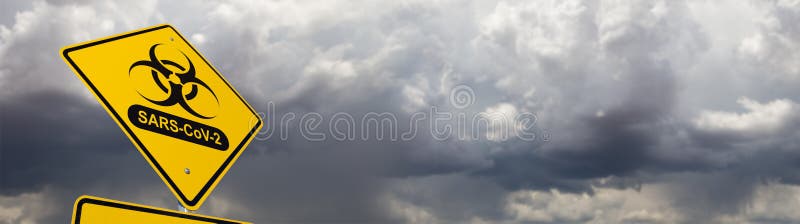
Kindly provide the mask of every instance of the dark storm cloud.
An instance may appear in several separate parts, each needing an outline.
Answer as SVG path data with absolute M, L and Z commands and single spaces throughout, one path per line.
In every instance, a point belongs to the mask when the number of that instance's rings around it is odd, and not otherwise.
M 46 223 L 67 221 L 72 199 L 83 193 L 167 207 L 175 206 L 166 189 L 113 122 L 58 57 L 58 49 L 65 45 L 163 22 L 173 23 L 211 61 L 259 112 L 269 113 L 267 124 L 274 135 L 253 142 L 214 193 L 201 213 L 257 222 L 355 222 L 359 223 L 550 222 L 725 222 L 725 216 L 737 216 L 731 221 L 792 220 L 772 213 L 749 217 L 743 210 L 756 201 L 763 183 L 795 185 L 800 179 L 793 173 L 800 155 L 796 153 L 798 120 L 795 59 L 799 36 L 793 26 L 798 14 L 797 6 L 781 1 L 745 5 L 768 18 L 751 33 L 725 43 L 715 41 L 728 33 L 712 33 L 703 17 L 702 2 L 661 1 L 407 2 L 222 2 L 177 4 L 173 2 L 109 3 L 54 1 L 15 4 L 14 17 L 2 11 L 0 34 L 0 177 L 0 196 L 48 195 L 59 209 L 40 218 L 26 211 L 22 218 L 5 218 L 12 222 L 26 219 Z M 491 111 L 536 114 L 536 131 L 545 131 L 551 136 L 536 141 L 484 139 L 474 141 L 451 138 L 442 142 L 430 136 L 430 126 L 422 125 L 416 138 L 407 141 L 339 140 L 309 141 L 300 134 L 300 116 L 314 112 L 327 119 L 342 111 L 359 118 L 370 112 L 397 114 L 399 130 L 407 129 L 412 112 L 428 111 L 432 107 L 470 115 Z M 647 194 L 649 185 L 667 188 L 657 192 L 672 200 L 651 211 L 619 207 L 620 201 Z M 453 108 L 449 93 L 457 84 L 473 88 L 476 102 L 463 109 Z M 587 205 L 557 204 L 570 197 L 556 194 L 587 194 Z M 299 116 L 285 127 L 278 121 L 289 112 Z M 775 78 L 771 81 L 755 82 L 768 69 Z M 712 84 L 718 80 L 745 80 L 738 85 Z M 0 223 L 4 221 L 3 208 L 13 206 L 0 201 Z M 744 89 L 742 97 L 719 94 Z M 279 138 L 282 127 L 290 131 L 288 140 Z M 526 195 L 528 191 L 545 194 L 545 199 Z M 325 119 L 317 130 L 329 129 Z M 558 213 L 572 207 L 575 214 Z M 696 83 L 721 89 L 702 89 Z
M 65 175 L 70 168 L 78 168 L 74 164 L 91 156 L 113 153 L 121 153 L 132 146 L 123 143 L 124 137 L 119 135 L 111 120 L 106 118 L 96 105 L 90 105 L 84 100 L 57 92 L 42 92 L 18 98 L 12 102 L 2 101 L 2 127 L 4 131 L 3 152 L 3 184 L 1 189 L 7 194 L 11 194 L 39 189 L 45 184 L 54 182 L 61 183 L 69 181 L 81 182 L 86 180 L 75 179 L 73 175 Z M 87 141 L 87 136 L 97 137 Z M 100 125 L 98 121 L 102 121 L 106 125 Z
M 599 27 L 577 27 L 596 32 L 588 35 L 597 39 L 585 39 L 590 43 L 597 43 L 607 51 L 592 52 L 588 54 L 605 54 L 609 59 L 604 63 L 623 63 L 612 68 L 627 80 L 614 83 L 596 83 L 589 77 L 607 75 L 602 71 L 587 69 L 583 80 L 575 80 L 597 87 L 586 91 L 577 90 L 576 100 L 598 105 L 599 112 L 578 114 L 561 119 L 573 120 L 574 125 L 554 130 L 554 139 L 539 150 L 521 154 L 505 154 L 496 158 L 494 167 L 477 173 L 498 178 L 500 182 L 515 189 L 530 187 L 547 189 L 555 186 L 566 191 L 590 191 L 591 183 L 585 180 L 604 177 L 634 175 L 644 167 L 659 161 L 652 153 L 661 136 L 669 133 L 663 131 L 674 124 L 663 122 L 670 118 L 675 102 L 677 80 L 672 62 L 659 56 L 676 47 L 691 49 L 696 48 L 697 42 L 682 42 L 683 37 L 702 41 L 703 37 L 698 34 L 692 24 L 682 20 L 669 21 L 666 17 L 658 17 L 648 13 L 632 12 L 632 20 L 617 24 L 609 31 Z M 618 92 L 610 105 L 602 105 L 606 99 L 601 95 L 596 95 L 593 91 Z M 686 13 L 683 3 L 674 3 L 667 6 L 676 16 Z M 609 39 L 603 37 L 616 30 L 625 30 Z M 594 14 L 596 9 L 587 9 L 584 13 Z M 561 90 L 569 95 L 571 90 Z M 558 70 L 575 68 L 552 68 Z M 653 18 L 656 22 L 645 22 Z
M 0 102 L 0 127 L 3 131 L 3 140 L 0 144 L 2 151 L 0 158 L 0 195 L 15 196 L 27 193 L 47 192 L 49 203 L 59 203 L 65 208 L 78 196 L 85 194 L 114 195 L 130 198 L 141 194 L 140 189 L 158 189 L 163 186 L 155 175 L 147 167 L 144 161 L 114 123 L 98 105 L 73 95 L 56 92 L 45 91 L 18 97 L 13 101 L 5 99 Z M 71 215 L 67 209 L 58 209 L 54 215 L 45 218 L 53 223 L 62 221 Z M 148 192 L 155 195 L 166 195 L 167 191 L 165 189 Z

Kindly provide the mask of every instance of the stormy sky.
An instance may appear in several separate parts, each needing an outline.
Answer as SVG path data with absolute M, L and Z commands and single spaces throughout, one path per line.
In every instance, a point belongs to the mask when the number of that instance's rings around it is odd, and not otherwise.
M 800 81 L 800 0 L 740 0 L 462 1 L 254 1 L 242 0 L 220 1 L 42 1 L 0 0 L 0 223 L 64 223 L 70 220 L 74 199 L 83 194 L 173 209 L 179 204 L 121 130 L 59 56 L 63 46 L 167 22 L 177 28 L 266 119 L 264 127 L 197 213 L 260 223 L 800 223 Z M 370 124 L 364 117 L 388 118 Z

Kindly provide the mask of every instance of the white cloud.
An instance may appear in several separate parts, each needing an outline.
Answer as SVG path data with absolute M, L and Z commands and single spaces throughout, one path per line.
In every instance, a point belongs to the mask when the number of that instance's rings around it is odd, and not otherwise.
M 62 209 L 52 203 L 47 199 L 52 195 L 48 195 L 49 191 L 45 189 L 44 191 L 35 193 L 26 193 L 14 196 L 4 196 L 0 195 L 0 224 L 41 224 L 43 219 L 53 214 L 55 210 Z M 72 206 L 66 205 L 71 209 Z
M 299 104 L 304 110 L 363 110 L 415 112 L 428 106 L 445 105 L 451 87 L 464 84 L 476 88 L 475 110 L 489 120 L 488 142 L 409 143 L 411 157 L 396 150 L 384 156 L 374 145 L 342 145 L 355 151 L 371 146 L 377 162 L 332 150 L 313 161 L 298 157 L 323 153 L 295 154 L 305 143 L 251 145 L 289 150 L 291 159 L 259 154 L 262 164 L 253 165 L 248 174 L 272 164 L 290 164 L 280 168 L 296 168 L 305 161 L 309 167 L 328 167 L 335 172 L 353 158 L 370 163 L 352 170 L 387 169 L 386 173 L 424 176 L 439 172 L 466 172 L 502 164 L 480 149 L 514 147 L 505 137 L 511 137 L 520 125 L 514 122 L 516 114 L 535 111 L 543 127 L 550 128 L 559 141 L 548 142 L 548 149 L 574 148 L 575 157 L 555 158 L 557 166 L 585 165 L 585 149 L 609 150 L 595 145 L 622 140 L 632 142 L 620 158 L 657 160 L 667 156 L 688 160 L 707 154 L 735 164 L 741 158 L 728 154 L 702 151 L 688 156 L 679 151 L 692 149 L 685 128 L 729 132 L 755 132 L 781 130 L 796 118 L 797 106 L 790 93 L 765 103 L 743 98 L 737 102 L 746 110 L 742 112 L 704 110 L 696 117 L 680 114 L 717 101 L 680 93 L 687 87 L 699 95 L 710 91 L 737 92 L 737 86 L 716 79 L 729 73 L 707 74 L 690 70 L 693 66 L 715 63 L 733 71 L 742 67 L 730 56 L 737 52 L 745 62 L 755 65 L 758 75 L 800 76 L 797 64 L 800 33 L 794 25 L 800 19 L 797 1 L 758 2 L 764 10 L 758 26 L 740 25 L 753 10 L 745 3 L 716 2 L 650 1 L 510 1 L 488 2 L 423 1 L 267 1 L 236 0 L 221 2 L 191 2 L 179 7 L 154 1 L 64 3 L 35 2 L 32 9 L 19 12 L 13 26 L 0 26 L 0 96 L 9 100 L 22 93 L 54 90 L 68 94 L 90 94 L 58 57 L 58 50 L 65 45 L 163 22 L 173 23 L 199 47 L 240 91 L 257 96 L 251 103 L 275 100 L 279 106 Z M 502 222 L 491 209 L 500 209 L 514 221 L 611 223 L 630 222 L 673 223 L 684 219 L 658 184 L 646 185 L 642 190 L 597 188 L 594 195 L 515 189 L 499 207 L 482 203 L 501 197 L 505 192 L 485 178 L 467 176 L 457 180 L 430 178 L 402 193 L 380 198 L 396 218 L 409 223 Z M 756 192 L 750 210 L 720 218 L 740 222 L 756 220 L 798 220 L 792 208 L 798 208 L 796 187 L 771 185 Z M 36 193 L 15 197 L 0 197 L 0 222 L 19 223 L 37 221 L 29 211 L 41 211 L 45 200 Z M 626 175 L 644 170 L 697 169 L 707 164 L 638 164 L 628 167 L 612 162 L 587 165 L 591 169 L 610 169 L 613 175 Z M 222 198 L 208 207 L 212 213 L 266 217 L 255 209 Z M 509 170 L 550 180 L 566 178 L 576 182 L 592 180 L 579 175 L 561 173 L 563 167 L 542 167 L 557 170 Z M 252 194 L 277 194 L 296 187 L 287 185 L 272 192 L 262 192 L 263 185 L 249 186 Z M 454 160 L 480 161 L 457 168 L 440 168 Z M 751 87 L 757 92 L 774 92 L 749 81 L 736 84 Z M 795 149 L 790 141 L 778 141 L 764 145 Z M 471 190 L 446 200 L 439 197 L 465 188 Z M 645 151 L 650 147 L 665 147 L 664 156 Z M 295 211 L 284 218 L 314 217 Z M 268 203 L 281 210 L 278 202 L 247 201 L 251 204 Z M 716 48 L 714 54 L 703 54 L 709 44 Z M 521 145 L 522 150 L 536 152 L 536 146 Z M 660 138 L 677 140 L 669 143 L 649 140 Z M 410 177 L 392 183 L 416 182 Z M 438 190 L 425 191 L 429 185 L 440 186 Z M 702 77 L 713 77 L 698 85 Z M 291 208 L 304 207 L 300 201 Z M 685 102 L 700 99 L 694 105 Z M 718 39 L 733 43 L 719 44 Z M 271 177 L 285 178 L 285 173 Z
M 389 205 L 387 205 L 395 218 L 399 219 L 406 223 L 425 223 L 430 224 L 443 223 L 437 217 L 428 210 L 419 206 L 409 203 L 392 195 L 387 195 L 385 199 L 382 199 Z
M 487 121 L 488 121 L 488 125 L 485 136 L 489 140 L 498 142 L 507 140 L 516 137 L 521 125 L 517 122 L 518 109 L 513 105 L 509 103 L 499 103 L 499 104 L 486 108 L 487 109 L 478 115 Z M 478 122 L 475 122 L 474 125 L 478 125 Z M 474 131 L 484 131 L 479 129 Z
M 0 207 L 0 222 L 5 223 L 13 223 L 20 218 L 22 214 L 23 208 L 19 207 L 7 207 L 9 208 L 4 207 Z
M 596 192 L 592 195 L 586 194 L 580 194 L 562 193 L 556 190 L 546 191 L 519 191 L 510 194 L 507 199 L 506 210 L 514 220 L 521 222 L 565 223 L 675 223 L 681 221 L 681 217 L 679 213 L 671 208 L 664 198 L 662 186 L 654 185 L 647 185 L 639 191 L 631 189 L 623 190 L 607 188 L 595 188 Z
M 420 89 L 414 86 L 410 85 L 403 86 L 403 94 L 406 98 L 406 103 L 402 109 L 408 113 L 409 113 L 424 109 L 427 104 L 425 99 L 426 93 Z
M 206 40 L 206 38 L 204 34 L 200 33 L 196 33 L 196 34 L 191 35 L 191 39 L 193 43 L 197 45 L 201 45 L 205 44 Z
M 774 222 L 780 222 L 793 223 L 800 222 L 800 214 L 797 213 L 797 209 L 800 208 L 800 187 L 791 185 L 773 183 L 764 185 L 758 187 L 752 200 L 745 211 L 743 211 L 739 218 L 732 219 L 746 220 L 750 223 L 757 223 L 773 221 Z M 724 218 L 732 218 L 730 215 Z
M 595 195 L 562 193 L 554 190 L 550 191 L 520 191 L 510 194 L 507 199 L 506 210 L 513 219 L 520 222 L 564 223 L 681 223 L 693 221 L 676 210 L 673 203 L 675 199 L 670 196 L 670 183 L 658 183 L 645 185 L 638 191 L 630 189 L 626 190 L 607 188 L 595 188 Z M 726 214 L 715 217 L 707 221 L 713 223 L 794 223 L 800 221 L 800 216 L 795 211 L 800 205 L 800 186 L 771 183 L 756 188 L 753 198 L 743 210 L 732 214 Z
M 17 12 L 13 25 L 9 27 L 0 24 L 0 95 L 4 98 L 17 94 L 24 94 L 42 91 L 57 91 L 84 95 L 89 100 L 93 100 L 85 90 L 82 84 L 60 57 L 61 48 L 68 45 L 113 34 L 119 32 L 142 27 L 149 24 L 148 20 L 154 16 L 155 1 L 129 2 L 109 2 L 91 5 L 85 4 L 72 4 L 54 5 L 40 1 L 34 1 L 30 10 Z
M 748 37 L 741 41 L 738 51 L 745 59 L 749 63 L 755 65 L 759 69 L 766 71 L 765 77 L 796 82 L 800 79 L 800 67 L 796 63 L 800 58 L 800 30 L 795 25 L 800 17 L 800 3 L 795 1 L 778 0 L 780 1 L 758 1 L 753 4 L 760 8 L 760 16 L 755 20 L 759 22 L 758 30 L 754 32 Z
M 703 130 L 718 131 L 756 132 L 763 131 L 773 131 L 779 129 L 798 116 L 797 112 L 797 104 L 790 100 L 786 99 L 780 99 L 765 103 L 761 103 L 745 97 L 743 97 L 736 101 L 748 111 L 742 113 L 719 111 L 702 111 L 698 117 L 694 119 L 695 126 Z
M 530 221 L 548 223 L 568 222 L 573 223 L 672 223 L 693 222 L 673 207 L 674 198 L 670 198 L 669 184 L 649 184 L 642 187 L 641 191 L 604 188 L 596 188 L 595 195 L 561 193 L 557 191 L 521 191 L 513 193 L 508 197 L 507 211 L 518 221 Z M 800 186 L 772 183 L 756 187 L 753 198 L 744 209 L 736 213 L 721 215 L 708 221 L 715 223 L 762 223 L 766 222 L 785 223 L 792 223 L 800 221 L 800 216 L 795 211 L 800 205 Z

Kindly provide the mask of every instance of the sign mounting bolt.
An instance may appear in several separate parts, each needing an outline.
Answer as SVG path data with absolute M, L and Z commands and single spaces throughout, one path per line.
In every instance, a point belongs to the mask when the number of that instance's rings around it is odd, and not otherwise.
M 185 174 L 190 174 L 191 172 L 189 168 L 185 168 L 184 171 Z

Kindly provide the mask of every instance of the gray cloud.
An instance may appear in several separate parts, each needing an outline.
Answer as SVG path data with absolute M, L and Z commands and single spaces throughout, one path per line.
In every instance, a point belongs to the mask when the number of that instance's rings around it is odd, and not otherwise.
M 255 141 L 221 183 L 200 213 L 259 222 L 300 223 L 335 222 L 360 223 L 676 223 L 730 223 L 797 222 L 800 218 L 777 207 L 798 205 L 793 200 L 775 200 L 776 192 L 797 195 L 798 176 L 791 172 L 797 166 L 798 102 L 796 59 L 798 4 L 787 1 L 718 2 L 654 1 L 517 1 L 483 2 L 424 1 L 156 2 L 39 1 L 32 3 L 12 1 L 0 10 L 0 202 L 0 223 L 57 223 L 69 219 L 72 200 L 83 193 L 171 208 L 177 204 L 124 136 L 59 57 L 58 50 L 65 45 L 159 23 L 171 23 L 190 39 L 259 112 L 271 112 L 267 125 L 274 133 L 269 139 Z M 422 133 L 409 141 L 372 140 L 366 141 L 310 141 L 297 132 L 302 123 L 270 123 L 289 113 L 302 115 L 313 112 L 328 118 L 341 111 L 359 117 L 371 112 L 397 114 L 399 128 L 407 128 L 412 114 L 433 108 L 470 115 L 491 111 L 536 114 L 536 133 L 548 135 L 535 141 L 486 139 L 465 140 L 455 137 L 443 141 Z M 475 102 L 462 109 L 452 107 L 449 92 L 457 85 L 469 86 L 475 92 Z M 285 141 L 277 133 L 282 127 L 292 130 Z M 430 132 L 431 126 L 421 126 L 420 133 Z M 33 209 L 49 211 L 33 215 Z M 266 109 L 274 102 L 275 112 Z

